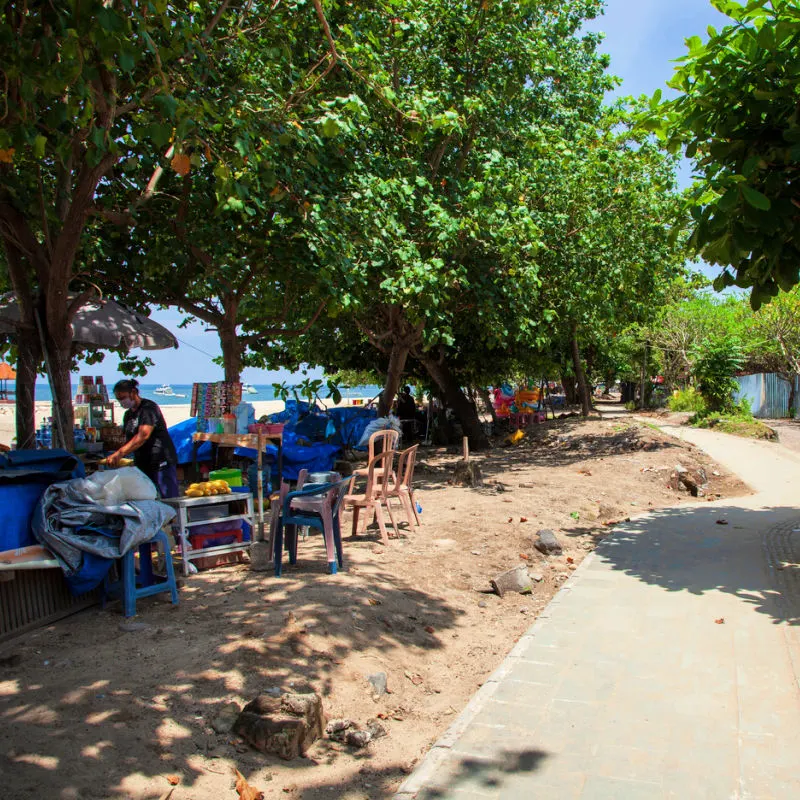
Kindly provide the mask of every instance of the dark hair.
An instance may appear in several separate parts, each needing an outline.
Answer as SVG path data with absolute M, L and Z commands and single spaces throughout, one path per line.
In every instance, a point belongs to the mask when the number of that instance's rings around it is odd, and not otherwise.
M 139 384 L 137 380 L 133 379 L 122 379 L 115 384 L 113 388 L 114 394 L 121 392 L 138 392 L 138 388 Z
M 410 394 L 411 390 L 409 385 L 407 385 L 403 387 L 403 392 L 407 394 Z

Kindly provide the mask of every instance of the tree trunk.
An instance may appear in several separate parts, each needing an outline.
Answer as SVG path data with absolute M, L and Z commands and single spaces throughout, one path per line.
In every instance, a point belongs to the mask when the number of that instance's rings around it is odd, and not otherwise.
M 496 412 L 489 393 L 488 389 L 484 388 L 479 388 L 479 394 L 486 409 L 491 416 L 493 424 L 497 425 L 498 421 Z
M 52 337 L 46 338 L 47 346 L 47 363 L 52 392 L 53 446 L 72 451 L 74 446 L 73 436 L 74 416 L 71 380 L 71 358 L 72 350 L 71 335 L 65 342 L 63 336 L 59 342 Z
M 243 348 L 236 334 L 235 326 L 224 325 L 220 325 L 218 329 L 223 358 L 224 378 L 226 382 L 235 383 L 240 382 L 242 369 L 243 355 Z
M 574 377 L 563 372 L 561 374 L 561 381 L 565 396 L 565 405 L 570 406 L 577 404 L 577 394 L 575 381 Z
M 35 414 L 35 388 L 38 367 L 41 360 L 38 333 L 34 331 L 21 331 L 17 341 L 16 384 L 16 437 L 18 449 L 35 449 L 36 445 L 35 434 L 36 427 Z
M 404 344 L 395 342 L 392 346 L 384 387 L 379 399 L 378 412 L 379 417 L 386 417 L 391 410 L 393 402 L 398 391 L 410 348 Z
M 425 366 L 426 370 L 442 391 L 447 404 L 457 416 L 464 432 L 469 438 L 470 447 L 475 450 L 489 448 L 489 442 L 480 419 L 474 406 L 465 395 L 457 382 L 453 377 L 445 361 L 440 361 L 430 355 L 426 354 L 418 357 L 419 361 Z
M 587 418 L 591 410 L 589 388 L 580 355 L 578 339 L 578 327 L 576 323 L 572 324 L 570 343 L 573 365 L 577 381 L 578 393 L 582 410 L 582 415 Z

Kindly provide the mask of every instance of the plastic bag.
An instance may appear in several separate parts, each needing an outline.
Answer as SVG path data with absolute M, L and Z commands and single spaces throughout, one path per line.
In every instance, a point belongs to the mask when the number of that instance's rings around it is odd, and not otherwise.
M 370 437 L 373 433 L 384 430 L 391 429 L 399 433 L 402 431 L 400 420 L 392 414 L 385 417 L 376 419 L 369 423 L 365 428 L 362 436 L 358 443 L 357 447 L 363 447 L 368 446 Z
M 104 506 L 114 506 L 133 500 L 155 500 L 157 496 L 157 489 L 151 480 L 136 467 L 125 467 L 120 469 L 98 472 L 83 481 L 80 488 L 92 501 Z
M 116 470 L 116 475 L 120 480 L 122 484 L 122 493 L 126 501 L 133 500 L 157 500 L 158 493 L 155 485 L 142 471 L 135 467 L 124 467 Z
M 249 431 L 249 425 L 256 423 L 255 408 L 251 403 L 241 402 L 232 410 L 236 417 L 236 432 L 239 434 L 247 434 Z

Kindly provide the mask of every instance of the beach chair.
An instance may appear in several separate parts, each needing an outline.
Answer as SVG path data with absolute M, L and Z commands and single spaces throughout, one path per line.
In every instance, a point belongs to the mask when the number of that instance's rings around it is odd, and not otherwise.
M 392 480 L 386 492 L 388 506 L 392 499 L 398 499 L 405 511 L 408 522 L 409 530 L 413 525 L 420 526 L 420 522 L 412 487 L 416 456 L 419 445 L 415 445 L 398 453 L 396 473 L 396 478 Z
M 392 429 L 388 429 L 375 432 L 370 436 L 368 444 L 368 457 L 367 461 L 368 465 L 376 455 L 382 452 L 396 449 L 399 439 L 399 433 Z M 355 469 L 352 474 L 359 477 L 365 477 L 368 473 L 369 466 L 363 468 Z
M 352 536 L 356 536 L 359 532 L 359 521 L 363 510 L 364 514 L 362 526 L 365 530 L 367 523 L 367 512 L 372 511 L 380 529 L 382 542 L 387 545 L 389 541 L 382 509 L 386 507 L 396 535 L 398 531 L 392 510 L 387 497 L 387 490 L 392 481 L 392 469 L 395 454 L 395 450 L 387 450 L 376 455 L 369 461 L 367 469 L 367 484 L 364 493 L 348 493 L 344 499 L 344 508 L 353 508 Z
M 308 488 L 287 492 L 283 498 L 274 543 L 274 567 L 276 577 L 281 577 L 284 537 L 292 566 L 297 563 L 298 538 L 298 527 L 316 528 L 323 533 L 329 570 L 331 574 L 337 574 L 339 568 L 343 566 L 343 557 L 341 537 L 340 510 L 342 503 L 352 486 L 354 479 L 352 476 L 333 483 L 313 484 Z

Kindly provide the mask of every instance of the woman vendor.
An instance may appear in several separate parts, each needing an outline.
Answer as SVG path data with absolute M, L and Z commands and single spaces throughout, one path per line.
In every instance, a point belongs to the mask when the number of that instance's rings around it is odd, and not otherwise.
M 125 411 L 123 419 L 123 428 L 127 442 L 108 458 L 109 465 L 116 466 L 121 458 L 133 453 L 134 465 L 148 476 L 156 486 L 161 497 L 176 497 L 180 495 L 176 471 L 177 457 L 175 448 L 168 431 L 162 412 L 156 402 L 140 397 L 137 380 L 125 379 L 116 383 L 113 390 L 116 398 Z

